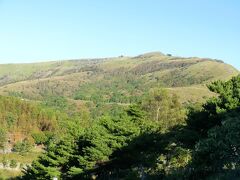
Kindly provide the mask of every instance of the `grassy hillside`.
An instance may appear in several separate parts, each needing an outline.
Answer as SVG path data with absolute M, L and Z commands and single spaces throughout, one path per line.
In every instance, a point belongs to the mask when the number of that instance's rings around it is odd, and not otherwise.
M 81 100 L 106 102 L 129 103 L 137 101 L 137 99 L 151 88 L 160 87 L 170 88 L 173 92 L 177 92 L 183 101 L 200 100 L 211 95 L 205 87 L 200 85 L 205 84 L 217 79 L 226 80 L 239 73 L 235 68 L 218 60 L 206 59 L 193 57 L 189 58 L 175 57 L 157 52 L 153 52 L 133 57 L 126 57 L 122 56 L 114 58 L 59 61 L 29 64 L 14 64 L 0 65 L 0 94 L 22 97 L 22 98 L 40 100 L 52 95 L 65 96 L 72 99 Z M 190 97 L 185 95 L 191 93 Z

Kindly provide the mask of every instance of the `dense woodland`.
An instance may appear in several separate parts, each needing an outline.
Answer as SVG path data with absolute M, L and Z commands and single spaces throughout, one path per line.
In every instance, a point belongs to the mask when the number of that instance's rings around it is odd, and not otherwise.
M 1 97 L 1 107 L 6 109 L 1 114 L 6 120 L 0 134 L 5 130 L 13 131 L 22 128 L 21 123 L 16 123 L 25 115 L 25 126 L 32 126 L 25 134 L 31 134 L 36 143 L 44 144 L 45 152 L 28 167 L 23 168 L 23 175 L 19 179 L 50 179 L 54 177 L 61 179 L 218 179 L 233 179 L 239 176 L 239 127 L 240 87 L 240 75 L 228 81 L 217 81 L 208 85 L 209 89 L 219 95 L 211 98 L 203 104 L 190 104 L 183 106 L 176 95 L 169 94 L 167 90 L 157 88 L 152 89 L 137 102 L 128 106 L 114 105 L 109 108 L 105 108 L 101 116 L 92 116 L 91 113 L 97 113 L 93 110 L 82 112 L 70 109 L 71 104 L 63 97 L 52 97 L 47 101 L 34 105 L 30 102 L 13 98 L 7 98 Z M 39 134 L 34 136 L 32 131 L 45 133 L 50 130 L 52 132 L 59 132 L 59 128 L 65 132 L 52 134 L 42 141 Z M 44 119 L 44 123 L 39 120 Z

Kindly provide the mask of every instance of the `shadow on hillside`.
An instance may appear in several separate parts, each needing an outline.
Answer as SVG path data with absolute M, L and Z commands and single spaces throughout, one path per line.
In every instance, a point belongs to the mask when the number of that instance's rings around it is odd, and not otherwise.
M 214 119 L 207 119 L 206 114 L 198 112 L 197 111 L 190 115 L 186 125 L 180 125 L 172 127 L 167 133 L 149 132 L 144 133 L 134 139 L 126 146 L 114 152 L 110 158 L 110 161 L 103 163 L 98 163 L 98 166 L 93 171 L 89 172 L 97 175 L 98 179 L 227 179 L 236 179 L 240 177 L 239 169 L 234 170 L 221 168 L 217 171 L 212 172 L 203 168 L 196 171 L 196 165 L 191 160 L 184 168 L 174 169 L 172 174 L 166 176 L 166 172 L 161 171 L 153 173 L 147 170 L 157 165 L 156 164 L 159 160 L 159 156 L 163 154 L 167 157 L 166 161 L 168 161 L 168 155 L 172 153 L 176 147 L 180 148 L 193 150 L 197 142 L 201 139 L 208 138 L 206 129 L 210 129 L 213 127 L 221 127 L 221 120 L 232 115 L 240 123 L 239 108 L 230 112 L 224 113 Z
M 134 139 L 126 146 L 114 152 L 110 158 L 110 161 L 102 163 L 98 163 L 98 165 L 95 169 L 88 172 L 88 174 L 93 174 L 97 175 L 98 179 L 135 179 L 140 176 L 149 179 L 159 179 L 164 177 L 164 172 L 159 172 L 156 177 L 155 175 L 146 174 L 145 171 L 151 167 L 154 167 L 158 159 L 161 154 L 167 154 L 172 150 L 167 149 L 172 146 L 176 146 L 181 141 L 175 137 L 181 134 L 181 137 L 186 136 L 184 130 L 185 132 L 184 126 L 176 126 L 167 133 L 163 134 L 158 132 L 147 132 L 142 134 Z M 183 144 L 183 146 L 189 146 L 184 144 Z

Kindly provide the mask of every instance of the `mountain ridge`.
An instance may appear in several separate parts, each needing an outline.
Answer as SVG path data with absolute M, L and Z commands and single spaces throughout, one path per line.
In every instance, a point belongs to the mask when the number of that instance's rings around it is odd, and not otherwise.
M 151 52 L 131 57 L 127 56 L 123 56 L 108 58 L 104 58 L 65 60 L 38 63 L 20 64 L 0 64 L 0 94 L 5 95 L 14 95 L 30 99 L 42 99 L 46 96 L 56 95 L 59 96 L 65 96 L 72 99 L 76 98 L 79 92 L 86 92 L 86 96 L 82 94 L 83 100 L 95 99 L 91 96 L 97 96 L 98 93 L 104 92 L 104 101 L 108 101 L 113 100 L 114 92 L 118 96 L 126 97 L 142 95 L 146 90 L 139 86 L 146 86 L 146 89 L 158 87 L 169 88 L 177 88 L 178 90 L 182 87 L 190 87 L 194 86 L 201 87 L 206 95 L 206 86 L 204 85 L 216 80 L 227 80 L 239 73 L 237 69 L 232 66 L 227 64 L 220 60 L 206 58 L 188 57 L 190 58 L 172 56 L 171 54 L 164 54 L 160 52 Z M 86 89 L 95 89 L 89 91 Z

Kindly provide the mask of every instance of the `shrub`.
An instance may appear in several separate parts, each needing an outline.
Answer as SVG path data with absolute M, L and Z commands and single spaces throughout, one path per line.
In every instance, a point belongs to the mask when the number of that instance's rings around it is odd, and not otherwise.
M 32 137 L 33 137 L 35 143 L 38 144 L 44 144 L 47 140 L 47 139 L 46 135 L 42 132 L 35 132 L 37 133 L 32 133 Z
M 2 161 L 3 167 L 7 167 L 8 163 L 8 159 L 7 161 L 6 157 L 3 157 Z
M 20 163 L 20 167 L 19 165 L 20 169 L 24 168 L 24 164 L 22 163 Z
M 30 151 L 32 147 L 32 145 L 29 141 L 25 139 L 26 140 L 21 141 L 23 142 L 18 142 L 14 145 L 13 150 L 13 152 L 26 153 Z
M 10 163 L 10 167 L 12 168 L 16 168 L 17 166 L 17 161 L 15 160 L 11 160 Z
M 5 129 L 1 128 L 0 129 L 0 149 L 4 149 L 6 141 L 7 141 L 7 134 Z

